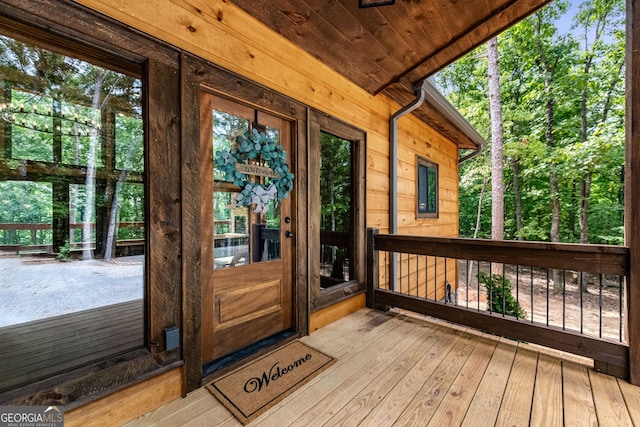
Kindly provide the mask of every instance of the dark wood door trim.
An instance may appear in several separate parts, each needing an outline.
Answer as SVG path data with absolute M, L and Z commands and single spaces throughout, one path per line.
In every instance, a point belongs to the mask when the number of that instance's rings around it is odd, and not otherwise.
M 182 105 L 182 156 L 183 248 L 183 265 L 184 301 L 183 305 L 184 329 L 184 346 L 186 365 L 186 390 L 190 391 L 202 386 L 202 329 L 202 280 L 200 274 L 202 255 L 200 245 L 202 227 L 200 215 L 200 124 L 199 98 L 201 90 L 240 101 L 250 106 L 293 121 L 291 156 L 295 156 L 295 175 L 292 205 L 295 243 L 293 273 L 294 326 L 301 335 L 308 332 L 309 307 L 308 302 L 308 239 L 306 225 L 308 203 L 307 162 L 307 109 L 305 105 L 258 84 L 184 52 L 181 57 Z

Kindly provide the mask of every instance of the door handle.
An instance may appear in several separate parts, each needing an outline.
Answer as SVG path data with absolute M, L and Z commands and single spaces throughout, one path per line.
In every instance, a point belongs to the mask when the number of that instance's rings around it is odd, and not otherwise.
M 288 231 L 285 232 L 285 237 L 288 238 L 292 238 L 294 234 L 292 233 L 294 232 Z

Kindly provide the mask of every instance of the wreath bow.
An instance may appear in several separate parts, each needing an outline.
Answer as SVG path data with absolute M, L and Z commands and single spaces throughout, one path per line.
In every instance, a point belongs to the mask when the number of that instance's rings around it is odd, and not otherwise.
M 252 195 L 251 202 L 256 205 L 254 212 L 257 213 L 267 213 L 269 209 L 268 204 L 270 200 L 274 200 L 277 195 L 277 190 L 274 184 L 270 184 L 266 191 L 262 186 L 258 185 L 254 186 L 252 190 Z

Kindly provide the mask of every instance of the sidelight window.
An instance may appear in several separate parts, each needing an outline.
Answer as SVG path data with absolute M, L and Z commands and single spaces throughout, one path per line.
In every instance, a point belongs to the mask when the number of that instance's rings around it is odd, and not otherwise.
M 353 142 L 325 132 L 320 132 L 321 153 L 320 164 L 320 191 L 321 207 L 320 216 L 321 288 L 328 288 L 351 280 L 354 276 L 350 269 L 354 244 L 354 212 L 353 203 L 355 199 L 353 195 L 353 169 L 352 165 L 353 151 Z

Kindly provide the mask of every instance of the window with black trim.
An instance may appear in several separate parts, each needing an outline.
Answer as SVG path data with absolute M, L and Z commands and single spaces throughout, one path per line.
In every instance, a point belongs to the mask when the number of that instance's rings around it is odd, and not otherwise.
M 438 216 L 438 165 L 418 156 L 417 161 L 417 217 L 422 218 L 432 218 Z

